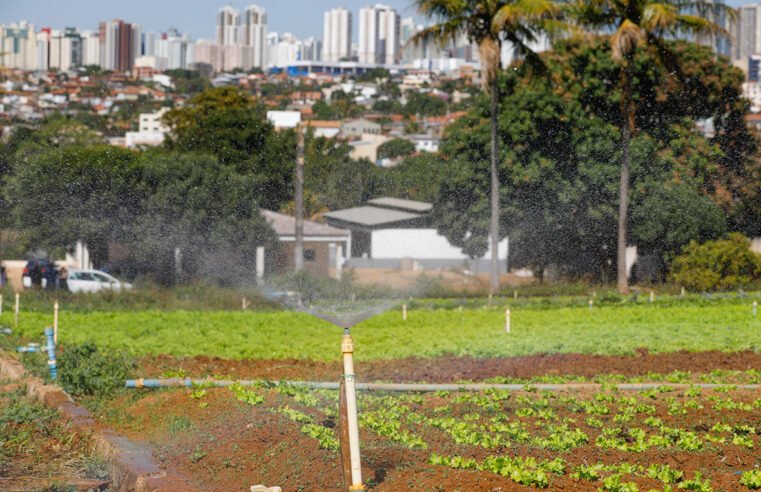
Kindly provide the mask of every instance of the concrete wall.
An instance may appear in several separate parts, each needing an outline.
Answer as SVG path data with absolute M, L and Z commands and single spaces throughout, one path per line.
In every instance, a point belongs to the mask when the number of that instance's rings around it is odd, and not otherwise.
M 331 256 L 331 251 L 330 244 L 341 245 L 346 252 L 346 242 L 335 241 L 331 242 L 315 241 L 304 240 L 304 247 L 305 256 L 304 267 L 309 272 L 319 276 L 335 276 L 335 250 Z M 286 242 L 281 242 L 274 253 L 274 261 L 272 265 L 275 274 L 282 274 L 293 270 L 294 266 L 294 253 L 295 243 L 291 241 Z M 312 251 L 315 259 L 311 260 L 305 258 Z M 267 274 L 273 273 L 271 269 L 267 268 Z
M 371 249 L 370 257 L 376 259 L 389 259 L 412 258 L 418 260 L 455 260 L 460 261 L 470 259 L 459 247 L 451 245 L 448 240 L 434 229 L 385 229 L 372 232 Z M 507 259 L 509 239 L 505 238 L 498 245 L 498 255 L 500 259 Z M 491 258 L 490 248 L 482 258 L 487 259 Z

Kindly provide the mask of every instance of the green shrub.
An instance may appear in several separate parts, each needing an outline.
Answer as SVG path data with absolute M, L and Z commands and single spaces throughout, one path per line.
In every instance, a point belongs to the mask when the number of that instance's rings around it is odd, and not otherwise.
M 135 367 L 134 361 L 126 354 L 115 351 L 101 351 L 95 344 L 88 343 L 83 345 L 66 347 L 60 353 L 58 358 L 59 370 L 59 382 L 67 392 L 75 396 L 94 396 L 101 397 L 111 395 L 118 389 L 123 387 Z
M 671 277 L 674 282 L 688 289 L 701 292 L 719 290 L 730 290 L 746 286 L 761 277 L 761 256 L 751 251 L 749 239 L 738 233 L 733 233 L 726 239 L 710 241 L 700 244 L 693 241 L 684 249 L 682 254 L 675 258 L 671 266 Z

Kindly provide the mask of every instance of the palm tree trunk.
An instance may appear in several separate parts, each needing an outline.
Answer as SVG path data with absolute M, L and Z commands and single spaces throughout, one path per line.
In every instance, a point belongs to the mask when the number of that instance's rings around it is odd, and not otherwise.
M 633 57 L 627 56 L 621 75 L 622 89 L 622 113 L 624 120 L 622 126 L 622 158 L 620 172 L 619 210 L 618 223 L 617 256 L 617 289 L 620 294 L 629 294 L 629 289 L 626 262 L 629 179 L 630 157 L 630 142 L 635 129 L 635 113 L 631 95 L 631 85 Z
M 498 79 L 496 76 L 492 81 L 490 90 L 491 94 L 491 225 L 490 229 L 491 249 L 491 280 L 490 291 L 493 295 L 499 288 L 499 261 L 498 254 L 499 232 L 499 214 L 500 210 L 499 197 L 499 183 L 497 167 L 498 153 L 498 116 L 499 90 Z

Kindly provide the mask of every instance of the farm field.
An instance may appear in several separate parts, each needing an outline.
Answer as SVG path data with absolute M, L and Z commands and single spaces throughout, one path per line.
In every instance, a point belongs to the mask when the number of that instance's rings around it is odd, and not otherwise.
M 720 350 L 725 351 L 758 350 L 761 346 L 761 318 L 752 316 L 750 299 L 698 301 L 603 305 L 590 310 L 584 305 L 549 305 L 534 303 L 512 307 L 510 335 L 505 333 L 504 306 L 434 309 L 429 306 L 410 309 L 408 320 L 402 321 L 399 310 L 387 312 L 361 323 L 352 330 L 356 345 L 356 358 L 361 361 L 450 355 L 482 358 L 519 356 L 543 353 L 630 354 L 642 348 L 657 352 Z M 67 311 L 64 304 L 60 317 L 60 342 L 64 345 L 91 342 L 104 348 L 125 350 L 135 355 L 207 356 L 228 359 L 292 359 L 322 361 L 336 360 L 341 331 L 332 325 L 307 314 L 282 311 L 257 312 L 229 311 L 129 311 L 97 312 Z M 50 313 L 21 311 L 18 333 L 28 337 L 41 336 L 43 328 L 52 324 L 52 308 Z M 0 324 L 13 327 L 13 314 L 6 309 L 0 318 Z
M 668 490 L 728 491 L 761 489 L 761 390 L 734 387 L 701 390 L 694 383 L 761 384 L 761 320 L 752 313 L 752 297 L 736 296 L 720 298 L 664 298 L 655 302 L 600 302 L 590 309 L 585 299 L 533 299 L 511 303 L 511 333 L 505 333 L 505 304 L 432 300 L 410 302 L 406 322 L 397 308 L 353 327 L 357 377 L 360 382 L 492 382 L 525 384 L 521 391 L 441 392 L 411 394 L 359 392 L 359 413 L 364 478 L 371 490 L 525 490 L 529 489 L 631 491 Z M 60 372 L 66 372 L 67 351 L 87 343 L 99 347 L 98 365 L 128 355 L 136 363 L 127 370 L 133 378 L 184 377 L 257 380 L 254 386 L 216 388 L 206 382 L 191 388 L 124 390 L 81 396 L 105 424 L 132 439 L 149 444 L 163 466 L 189 476 L 200 490 L 246 490 L 252 484 L 280 485 L 285 490 L 340 490 L 342 485 L 337 442 L 337 392 L 272 385 L 273 380 L 339 381 L 343 371 L 340 360 L 341 330 L 310 315 L 285 311 L 91 310 L 63 306 L 60 316 Z M 53 314 L 36 309 L 21 312 L 17 333 L 26 341 L 38 341 L 43 327 L 51 324 Z M 595 389 L 540 392 L 532 383 L 600 383 Z M 659 387 L 639 392 L 616 388 L 617 384 L 655 381 Z M 78 375 L 102 377 L 99 368 L 82 359 Z M 24 361 L 44 373 L 44 355 L 28 355 Z M 13 327 L 12 313 L 3 312 L 0 324 Z M 664 383 L 684 384 L 676 390 Z
M 757 470 L 761 446 L 761 394 L 752 391 L 687 389 L 677 391 L 664 387 L 642 392 L 619 391 L 612 386 L 598 392 L 540 392 L 527 387 L 526 391 L 442 392 L 419 394 L 360 394 L 359 407 L 364 479 L 372 490 L 521 490 L 525 489 L 630 491 L 663 490 L 735 491 L 761 488 L 761 471 Z M 340 460 L 337 451 L 337 392 L 270 386 L 256 387 L 174 389 L 157 392 L 144 391 L 114 400 L 104 412 L 106 422 L 134 439 L 153 443 L 165 465 L 194 477 L 201 490 L 244 490 L 247 484 L 262 483 L 282 486 L 284 490 L 340 490 Z

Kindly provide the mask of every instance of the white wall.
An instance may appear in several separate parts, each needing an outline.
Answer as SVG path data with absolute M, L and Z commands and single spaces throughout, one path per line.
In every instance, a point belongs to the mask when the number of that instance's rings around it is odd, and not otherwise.
M 423 259 L 446 259 L 467 260 L 468 256 L 462 253 L 461 249 L 450 244 L 444 236 L 439 235 L 435 229 L 387 229 L 372 231 L 371 259 L 400 259 L 404 258 Z M 501 260 L 507 258 L 508 250 L 508 237 L 499 242 L 498 255 Z M 491 258 L 490 247 L 483 258 Z

